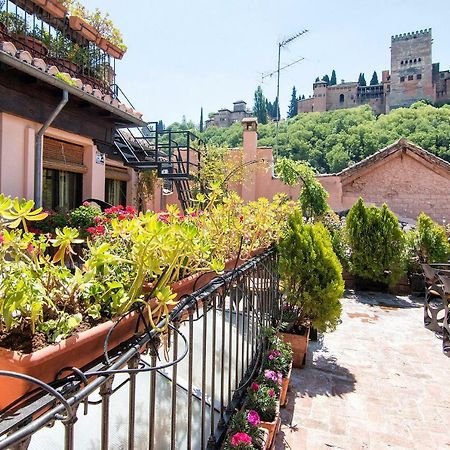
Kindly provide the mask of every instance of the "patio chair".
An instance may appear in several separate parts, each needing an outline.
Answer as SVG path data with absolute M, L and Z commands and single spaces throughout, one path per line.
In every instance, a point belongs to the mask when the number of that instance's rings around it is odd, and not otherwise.
M 440 280 L 439 275 L 442 271 L 433 268 L 427 264 L 422 264 L 423 271 L 425 276 L 425 291 L 424 314 L 424 326 L 431 331 L 442 333 L 442 329 L 444 305 L 444 293 L 442 281 Z
M 441 274 L 440 273 L 439 278 L 443 284 L 443 288 L 444 298 L 443 296 L 444 310 L 445 312 L 442 325 L 442 329 L 443 337 L 442 336 L 443 344 L 443 351 L 446 355 L 450 357 L 450 311 L 449 307 L 450 299 L 450 276 Z

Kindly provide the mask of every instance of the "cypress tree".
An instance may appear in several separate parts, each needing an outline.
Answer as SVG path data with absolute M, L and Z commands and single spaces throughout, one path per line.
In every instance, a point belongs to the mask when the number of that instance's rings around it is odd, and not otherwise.
M 259 124 L 267 124 L 268 118 L 267 111 L 266 102 L 261 86 L 258 86 L 254 94 L 254 99 L 253 114 L 257 117 Z
M 200 119 L 199 130 L 201 132 L 205 131 L 204 130 L 203 117 L 203 107 L 201 107 Z
M 367 84 L 366 82 L 364 73 L 360 73 L 358 80 L 358 84 L 361 86 L 366 86 Z
M 315 80 L 315 82 L 319 82 L 320 80 L 320 79 L 318 76 Z
M 376 85 L 379 84 L 378 76 L 376 71 L 374 71 L 370 82 L 371 87 L 372 85 Z
M 298 113 L 298 105 L 297 94 L 295 86 L 293 86 L 290 104 L 288 109 L 287 116 L 289 118 L 295 117 Z
M 326 81 L 329 86 L 330 83 L 330 79 L 328 75 L 326 74 L 325 74 L 322 79 L 324 81 Z
M 335 85 L 337 84 L 336 73 L 334 69 L 333 68 L 330 81 L 329 85 Z

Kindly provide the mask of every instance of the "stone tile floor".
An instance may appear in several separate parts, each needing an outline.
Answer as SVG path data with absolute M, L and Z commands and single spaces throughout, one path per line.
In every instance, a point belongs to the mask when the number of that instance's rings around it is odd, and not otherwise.
M 414 297 L 398 297 L 386 294 L 368 292 L 355 295 L 351 290 L 343 300 L 342 322 L 335 332 L 319 336 L 319 341 L 310 345 L 306 366 L 303 370 L 295 369 L 292 376 L 287 408 L 282 409 L 282 426 L 276 442 L 275 450 L 288 449 L 372 449 L 445 449 L 450 450 L 450 359 L 442 353 L 442 341 L 423 327 L 423 299 Z

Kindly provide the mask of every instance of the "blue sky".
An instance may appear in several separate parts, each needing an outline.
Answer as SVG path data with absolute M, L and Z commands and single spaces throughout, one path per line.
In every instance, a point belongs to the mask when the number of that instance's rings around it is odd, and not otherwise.
M 243 99 L 252 107 L 254 90 L 261 81 L 261 73 L 277 69 L 277 42 L 305 28 L 310 32 L 298 39 L 282 52 L 282 66 L 304 57 L 303 61 L 282 72 L 280 96 L 282 118 L 286 112 L 294 84 L 299 94 L 311 95 L 313 79 L 335 69 L 339 80 L 357 80 L 359 72 L 365 72 L 367 82 L 375 69 L 381 77 L 381 70 L 390 68 L 390 35 L 427 28 L 433 28 L 433 62 L 441 62 L 441 70 L 450 68 L 449 36 L 445 18 L 450 17 L 450 0 L 379 0 L 375 1 L 357 0 L 258 0 L 167 0 L 158 2 L 147 0 L 128 0 L 125 8 L 123 0 L 80 0 L 90 9 L 97 7 L 110 13 L 113 20 L 121 30 L 129 50 L 117 67 L 117 81 L 138 110 L 143 111 L 146 121 L 163 120 L 166 125 L 183 117 L 199 122 L 200 106 L 204 107 L 205 115 L 222 107 L 231 108 L 234 100 Z M 262 88 L 269 101 L 276 98 L 276 77 L 265 78 Z

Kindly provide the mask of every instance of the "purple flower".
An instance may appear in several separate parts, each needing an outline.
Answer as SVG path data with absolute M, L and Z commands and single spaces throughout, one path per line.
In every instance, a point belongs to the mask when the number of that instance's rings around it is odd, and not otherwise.
M 258 426 L 260 423 L 260 418 L 259 414 L 255 411 L 254 410 L 250 410 L 247 415 L 247 419 L 250 424 L 254 426 Z

